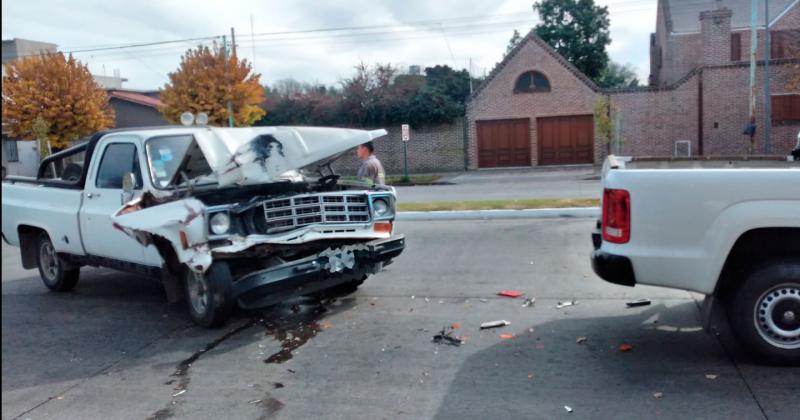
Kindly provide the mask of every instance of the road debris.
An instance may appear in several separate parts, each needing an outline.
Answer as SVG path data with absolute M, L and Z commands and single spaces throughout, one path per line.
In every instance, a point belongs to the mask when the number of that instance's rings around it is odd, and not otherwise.
M 628 352 L 632 350 L 633 348 L 633 346 L 629 344 L 621 344 L 619 347 L 619 351 L 622 352 Z
M 576 338 L 576 342 L 577 344 L 581 344 L 587 341 L 587 337 L 585 337 L 581 336 Z
M 631 307 L 646 306 L 651 304 L 651 300 L 644 298 L 643 299 L 639 299 L 634 301 L 625 302 L 627 307 Z
M 536 298 L 526 298 L 522 304 L 522 307 L 533 307 L 535 303 Z
M 491 321 L 485 322 L 480 325 L 480 329 L 486 329 L 502 327 L 510 325 L 510 322 L 505 320 L 498 320 L 494 321 Z
M 508 297 L 512 298 L 516 298 L 521 296 L 525 293 L 524 292 L 511 290 L 504 290 L 497 293 L 498 296 Z
M 662 399 L 663 397 L 663 393 L 661 392 L 657 392 L 653 394 L 653 397 L 657 399 Z
M 249 400 L 248 404 L 256 404 L 262 402 L 260 401 L 264 401 L 261 399 L 258 399 L 250 401 Z
M 460 346 L 463 342 L 463 338 L 453 335 L 455 330 L 452 326 L 444 328 L 433 337 L 432 341 L 437 344 L 446 344 L 454 346 Z
M 515 338 L 513 334 L 500 334 L 499 336 L 500 338 L 506 340 Z
M 717 378 L 719 376 L 716 374 L 706 374 L 705 377 L 710 380 L 713 380 Z
M 181 395 L 185 393 L 186 392 L 185 388 L 184 390 L 182 390 L 172 395 L 172 397 L 176 397 Z
M 451 328 L 454 330 L 456 330 L 460 328 L 460 323 L 456 322 L 451 325 Z
M 566 406 L 565 404 L 564 408 L 568 413 L 572 413 L 573 411 L 573 410 L 570 406 Z
M 479 301 L 483 303 L 487 303 L 488 301 L 488 299 L 483 298 L 479 298 Z
M 573 306 L 577 304 L 577 301 L 573 300 L 569 300 L 571 301 L 559 302 L 557 302 L 556 309 L 561 309 L 565 307 Z

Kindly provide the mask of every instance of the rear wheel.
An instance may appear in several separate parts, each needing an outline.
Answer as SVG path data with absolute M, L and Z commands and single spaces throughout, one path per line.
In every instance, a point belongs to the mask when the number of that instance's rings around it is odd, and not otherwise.
M 194 322 L 203 327 L 212 328 L 224 325 L 231 315 L 235 307 L 232 296 L 232 276 L 228 264 L 224 262 L 216 262 L 204 273 L 199 273 L 186 267 L 184 271 L 184 275 L 187 303 L 190 316 Z
M 731 304 L 730 318 L 734 332 L 750 353 L 769 364 L 792 365 L 800 364 L 800 260 L 781 260 L 754 271 L 748 276 L 734 295 Z
M 46 287 L 52 291 L 61 292 L 66 292 L 72 290 L 78 282 L 79 276 L 79 268 L 68 268 L 68 266 L 57 253 L 49 237 L 46 233 L 41 233 L 37 242 L 37 263 L 40 275 Z

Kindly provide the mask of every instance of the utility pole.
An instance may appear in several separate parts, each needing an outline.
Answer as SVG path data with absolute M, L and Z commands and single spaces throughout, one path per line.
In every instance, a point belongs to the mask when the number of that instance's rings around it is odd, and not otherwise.
M 224 62 L 224 68 L 225 78 L 230 90 L 230 80 L 228 76 L 228 53 L 226 36 L 224 34 L 222 37 L 223 48 Z M 234 127 L 234 121 L 231 100 L 230 102 L 230 98 L 227 102 L 227 106 L 229 127 Z
M 765 24 L 764 41 L 764 113 L 765 111 L 764 120 L 764 151 L 765 155 L 769 155 L 771 152 L 770 131 L 771 127 L 771 108 L 770 85 L 769 69 L 770 51 L 769 6 L 769 0 L 764 0 L 764 20 Z
M 756 89 L 755 82 L 757 41 L 757 6 L 758 0 L 751 0 L 751 42 L 749 78 L 750 88 L 750 117 L 748 126 L 745 128 L 744 133 L 750 136 L 749 152 L 751 155 L 754 151 L 756 124 L 756 119 L 755 115 L 756 109 Z
M 469 69 L 468 73 L 469 75 L 469 79 L 470 95 L 474 94 L 473 93 L 473 83 L 471 74 L 472 68 L 472 59 L 470 56 L 469 61 Z
M 235 34 L 234 27 L 231 27 L 231 36 L 232 52 L 234 57 L 238 57 L 236 51 L 236 47 Z
M 254 71 L 255 71 L 256 51 L 254 37 L 254 28 L 253 19 L 253 15 L 251 12 L 250 16 L 251 32 L 252 55 L 252 66 Z

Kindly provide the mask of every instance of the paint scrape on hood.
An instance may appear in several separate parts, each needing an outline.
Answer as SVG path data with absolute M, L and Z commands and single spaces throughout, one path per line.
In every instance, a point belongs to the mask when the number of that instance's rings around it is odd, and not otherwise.
M 288 175 L 307 167 L 324 165 L 335 159 L 348 150 L 365 143 L 386 135 L 386 130 L 365 130 L 313 127 L 253 127 L 251 128 L 214 128 L 196 133 L 195 138 L 209 166 L 216 175 L 218 186 L 235 185 L 246 185 L 268 183 L 286 179 Z

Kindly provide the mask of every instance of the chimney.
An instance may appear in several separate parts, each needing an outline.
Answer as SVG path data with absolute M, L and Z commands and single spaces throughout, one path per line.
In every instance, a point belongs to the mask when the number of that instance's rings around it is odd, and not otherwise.
M 703 65 L 715 65 L 724 64 L 730 61 L 730 39 L 732 10 L 723 7 L 715 10 L 701 12 L 699 16 L 701 29 L 701 34 L 702 56 L 699 62 Z

